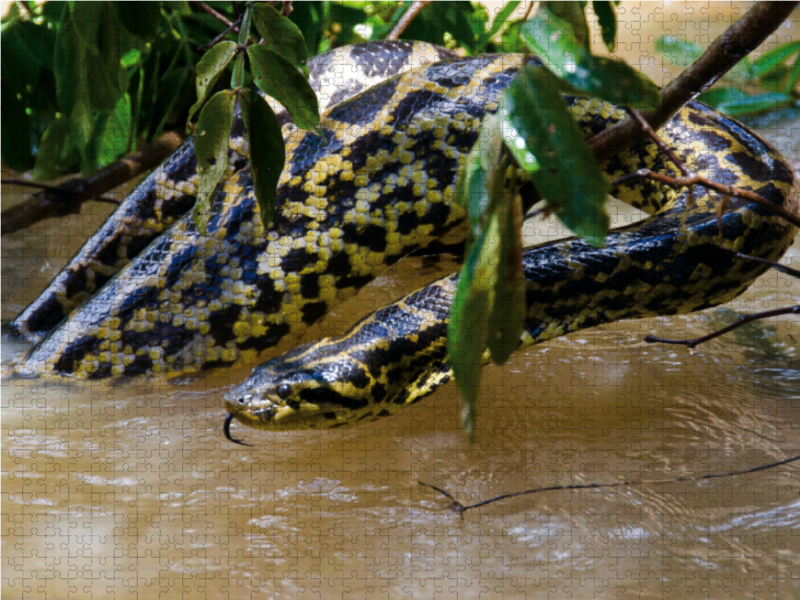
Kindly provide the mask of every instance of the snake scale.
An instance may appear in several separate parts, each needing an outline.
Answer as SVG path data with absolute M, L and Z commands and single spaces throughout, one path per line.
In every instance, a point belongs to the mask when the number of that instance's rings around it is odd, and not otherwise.
M 238 158 L 215 195 L 206 236 L 200 236 L 186 214 L 195 187 L 186 145 L 132 195 L 154 215 L 135 232 L 120 234 L 122 217 L 113 218 L 15 324 L 20 332 L 44 337 L 17 368 L 20 373 L 98 378 L 158 373 L 181 373 L 235 361 L 270 348 L 322 318 L 333 304 L 351 296 L 387 267 L 459 225 L 466 215 L 453 201 L 457 174 L 478 134 L 482 116 L 497 110 L 497 100 L 526 60 L 520 55 L 484 55 L 458 59 L 434 47 L 399 43 L 372 43 L 348 48 L 348 59 L 360 54 L 362 70 L 386 80 L 360 92 L 331 93 L 322 121 L 325 137 L 284 125 L 288 162 L 280 178 L 275 221 L 265 230 L 256 210 L 250 171 Z M 613 233 L 600 250 L 573 239 L 527 249 L 524 256 L 528 309 L 522 345 L 536 343 L 572 331 L 625 318 L 690 312 L 727 301 L 746 289 L 766 268 L 763 264 L 736 258 L 734 251 L 777 260 L 792 242 L 795 229 L 751 203 L 735 199 L 718 223 L 716 193 L 695 189 L 693 200 L 654 181 L 640 181 L 615 187 L 613 195 L 653 216 L 640 223 Z M 422 398 L 451 377 L 445 346 L 447 315 L 457 278 L 454 274 L 408 296 L 357 323 L 346 335 L 300 347 L 257 368 L 252 377 L 229 393 L 226 404 L 231 416 L 263 430 L 342 426 L 386 415 Z M 690 103 L 659 132 L 690 169 L 717 181 L 756 192 L 772 202 L 796 210 L 793 173 L 778 152 L 743 126 L 699 103 Z M 601 165 L 609 179 L 640 169 L 679 175 L 649 140 L 614 156 Z M 565 97 L 586 136 L 600 132 L 626 116 L 623 110 L 595 98 Z M 119 273 L 100 288 L 92 260 L 107 266 L 114 260 L 99 260 L 96 247 L 115 248 Z M 82 269 L 95 273 L 92 285 L 87 275 L 69 294 L 67 280 Z M 247 155 L 241 134 L 231 137 L 232 152 Z M 330 57 L 321 56 L 310 70 L 320 78 Z M 56 325 L 63 312 L 85 295 L 87 299 Z M 147 233 L 155 240 L 136 255 L 135 250 Z M 381 69 L 370 67 L 371 56 L 382 53 Z M 164 210 L 174 196 L 182 209 Z M 110 247 L 103 237 L 105 229 L 115 232 Z M 58 306 L 50 317 L 42 307 Z

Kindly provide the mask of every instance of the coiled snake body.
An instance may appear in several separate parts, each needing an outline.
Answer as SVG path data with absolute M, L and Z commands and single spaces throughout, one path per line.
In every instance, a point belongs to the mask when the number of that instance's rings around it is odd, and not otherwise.
M 457 226 L 464 212 L 452 202 L 458 171 L 477 136 L 482 116 L 497 109 L 497 100 L 524 62 L 520 55 L 499 55 L 441 59 L 447 52 L 426 48 L 431 64 L 407 71 L 331 107 L 322 118 L 325 137 L 287 127 L 287 165 L 280 179 L 275 221 L 265 230 L 256 213 L 249 168 L 231 175 L 216 192 L 206 236 L 199 236 L 190 218 L 185 215 L 45 338 L 19 367 L 21 372 L 93 377 L 184 372 L 236 360 L 271 347 L 321 318 L 332 304 L 350 296 L 388 266 Z M 693 206 L 686 206 L 686 196 L 648 180 L 613 189 L 614 195 L 654 216 L 641 223 L 613 234 L 601 250 L 574 239 L 529 249 L 525 254 L 528 310 L 523 343 L 535 343 L 575 330 L 624 318 L 694 311 L 735 298 L 766 268 L 762 264 L 737 258 L 732 250 L 775 260 L 790 246 L 795 229 L 750 203 L 734 199 L 718 225 L 715 192 L 695 189 Z M 424 396 L 451 377 L 444 346 L 447 315 L 455 283 L 454 275 L 408 296 L 362 321 L 343 337 L 299 348 L 258 368 L 252 378 L 230 393 L 226 406 L 236 418 L 256 427 L 271 429 L 338 426 L 386 415 Z M 744 127 L 700 104 L 690 103 L 659 133 L 690 169 L 727 184 L 757 192 L 772 202 L 794 209 L 793 174 L 778 152 Z M 615 156 L 602 166 L 610 178 L 641 169 L 678 174 L 652 142 L 645 142 Z M 586 135 L 598 132 L 626 116 L 620 109 L 595 99 L 566 98 Z M 382 45 L 412 53 L 413 45 Z M 180 189 L 181 181 L 170 180 L 171 189 Z

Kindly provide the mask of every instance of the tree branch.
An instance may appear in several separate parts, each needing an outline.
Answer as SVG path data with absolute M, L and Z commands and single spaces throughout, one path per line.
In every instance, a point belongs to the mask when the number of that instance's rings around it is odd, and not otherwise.
M 672 478 L 654 479 L 634 479 L 609 483 L 598 483 L 563 485 L 557 485 L 545 487 L 540 487 L 518 492 L 508 493 L 470 505 L 465 505 L 456 499 L 452 494 L 440 487 L 419 481 L 419 485 L 433 489 L 448 498 L 451 502 L 450 509 L 456 512 L 463 520 L 463 515 L 466 511 L 511 498 L 522 496 L 554 491 L 612 488 L 645 485 L 660 485 L 683 482 L 699 482 L 714 479 L 731 477 L 754 473 L 771 469 L 798 461 L 800 461 L 800 454 L 783 460 L 747 469 L 731 471 L 720 473 L 713 473 L 700 476 L 684 476 Z
M 398 40 L 403 31 L 406 29 L 423 8 L 432 3 L 432 0 L 426 0 L 413 2 L 411 6 L 401 17 L 393 29 L 384 39 L 388 41 Z
M 688 340 L 672 340 L 649 335 L 644 338 L 644 342 L 649 343 L 661 343 L 673 345 L 682 345 L 692 349 L 698 345 L 709 341 L 736 329 L 747 323 L 758 320 L 771 317 L 792 314 L 800 314 L 800 305 L 796 306 L 788 307 L 761 312 L 743 316 L 735 322 L 721 329 L 704 336 Z
M 685 104 L 710 87 L 745 56 L 754 50 L 790 16 L 798 2 L 765 1 L 756 3 L 739 21 L 734 24 L 707 49 L 701 56 L 674 79 L 661 93 L 661 105 L 657 108 L 642 114 L 655 131 L 667 123 Z M 604 158 L 628 148 L 645 138 L 646 134 L 631 117 L 592 137 L 589 143 L 596 157 Z
M 3 212 L 0 234 L 11 234 L 30 226 L 43 219 L 80 213 L 80 204 L 88 198 L 96 198 L 142 173 L 157 167 L 164 160 L 179 146 L 181 140 L 176 134 L 162 136 L 157 142 L 147 145 L 141 150 L 112 164 L 87 178 L 75 178 L 54 189 L 50 187 L 11 207 Z
M 210 15 L 225 25 L 229 27 L 233 24 L 226 17 L 204 2 L 197 0 L 191 0 L 191 3 L 196 6 L 197 6 Z M 237 32 L 240 30 L 236 26 L 235 31 Z

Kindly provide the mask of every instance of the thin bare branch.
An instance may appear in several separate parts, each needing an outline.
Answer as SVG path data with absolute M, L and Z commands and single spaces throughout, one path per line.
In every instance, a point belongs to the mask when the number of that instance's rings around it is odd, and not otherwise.
M 800 216 L 779 205 L 775 204 L 753 192 L 715 182 L 697 175 L 681 178 L 677 178 L 644 169 L 623 175 L 610 183 L 615 185 L 638 179 L 650 179 L 658 181 L 675 189 L 699 185 L 731 197 L 742 198 L 753 202 L 768 211 L 784 218 L 796 227 L 800 227 Z
M 748 255 L 738 252 L 736 252 L 736 256 L 740 258 L 747 259 L 770 265 L 773 268 L 779 271 L 794 277 L 800 280 L 800 271 L 789 267 L 780 263 L 762 258 Z
M 644 117 L 636 110 L 632 107 L 626 107 L 626 110 L 631 116 L 655 143 L 658 147 L 682 173 L 686 177 L 690 177 L 694 175 L 683 162 L 675 153 L 672 148 L 663 141 L 656 133 Z
M 462 518 L 466 511 L 511 498 L 553 491 L 614 488 L 647 485 L 662 485 L 683 482 L 697 482 L 720 478 L 739 476 L 772 469 L 795 462 L 800 460 L 800 454 L 786 459 L 752 468 L 697 476 L 684 476 L 672 478 L 652 479 L 634 479 L 610 483 L 600 483 L 559 485 L 535 488 L 523 491 L 505 494 L 470 505 L 465 505 L 458 501 L 452 494 L 437 486 L 419 481 L 420 485 L 433 489 L 450 499 L 452 504 L 450 508 L 458 513 Z
M 120 200 L 103 196 L 97 196 L 77 189 L 71 190 L 61 187 L 48 185 L 35 182 L 12 178 L 10 179 L 3 179 L 0 184 L 7 185 L 17 185 L 23 187 L 27 187 L 39 189 L 55 194 L 62 194 L 67 198 L 74 196 L 78 196 L 86 200 L 93 200 L 99 202 L 117 205 L 121 204 Z
M 414 1 L 411 6 L 401 17 L 393 29 L 384 39 L 388 41 L 398 40 L 403 31 L 406 29 L 423 8 L 432 3 L 432 0 Z
M 217 36 L 210 42 L 204 45 L 197 48 L 198 51 L 204 51 L 208 50 L 214 46 L 221 41 L 224 37 L 230 33 L 239 31 L 239 26 L 241 23 L 243 17 L 239 17 L 235 22 L 231 24 L 228 28 Z
M 104 193 L 157 166 L 179 146 L 181 138 L 173 133 L 163 136 L 156 142 L 146 146 L 132 155 L 125 157 L 88 177 L 72 179 L 59 186 L 56 193 L 46 190 L 33 195 L 22 202 L 3 211 L 0 231 L 3 235 L 10 234 L 30 226 L 43 219 L 80 213 L 80 204 L 88 197 L 94 199 L 101 197 Z
M 797 306 L 787 307 L 746 315 L 742 317 L 735 322 L 721 329 L 704 336 L 689 340 L 672 340 L 649 335 L 644 338 L 644 342 L 649 343 L 661 343 L 675 345 L 682 345 L 692 349 L 698 345 L 712 340 L 738 328 L 747 323 L 766 318 L 790 314 L 800 314 L 800 305 Z
M 207 13 L 212 16 L 225 25 L 228 26 L 234 25 L 226 17 L 204 2 L 197 0 L 191 0 L 191 3 L 196 6 L 197 6 Z M 239 32 L 238 26 L 234 31 Z

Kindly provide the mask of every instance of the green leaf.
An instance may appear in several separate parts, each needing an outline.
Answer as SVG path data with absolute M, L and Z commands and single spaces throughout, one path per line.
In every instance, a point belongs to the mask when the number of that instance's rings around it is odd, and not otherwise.
M 73 22 L 69 9 L 65 8 L 55 44 L 54 69 L 58 100 L 63 114 L 70 115 L 76 105 L 82 106 L 87 104 L 89 91 L 86 87 L 88 75 L 86 51 L 81 38 Z
M 572 34 L 577 41 L 587 52 L 590 51 L 590 42 L 589 29 L 585 14 L 584 7 L 585 3 L 581 2 L 567 1 L 548 1 L 545 6 L 545 12 L 557 18 L 561 21 L 569 24 Z
M 487 227 L 472 248 L 460 273 L 456 291 L 451 308 L 448 326 L 448 355 L 461 398 L 461 413 L 462 423 L 470 438 L 474 435 L 474 425 L 477 418 L 477 402 L 480 380 L 480 366 L 488 335 L 488 319 L 483 318 L 490 310 L 490 300 L 489 293 L 494 283 L 490 280 L 492 268 L 492 245 L 497 238 L 499 227 L 499 218 L 495 215 L 490 219 Z
M 319 126 L 320 120 L 317 97 L 308 82 L 291 63 L 281 56 L 260 45 L 254 45 L 249 47 L 247 51 L 250 61 L 254 83 L 266 94 L 273 97 L 284 106 L 293 118 L 296 125 L 301 129 L 312 130 Z
M 615 8 L 613 2 L 602 0 L 593 0 L 593 9 L 597 16 L 601 30 L 601 35 L 604 43 L 610 52 L 614 52 L 616 48 L 617 26 L 617 21 Z
M 16 91 L 10 84 L 5 84 L 0 87 L 1 104 L 0 109 L 3 125 L 0 129 L 0 146 L 2 150 L 2 159 L 9 167 L 17 171 L 26 171 L 34 166 L 33 152 L 31 138 L 30 122 L 23 103 L 17 96 Z
M 734 117 L 773 111 L 785 107 L 791 106 L 795 103 L 795 99 L 791 95 L 774 92 L 770 92 L 747 96 L 737 100 L 732 100 L 721 103 L 716 107 L 721 111 L 730 116 Z
M 104 20 L 106 9 L 106 4 L 102 2 L 72 2 L 70 5 L 72 22 L 84 47 L 88 49 L 93 55 L 99 55 L 100 51 L 98 44 L 98 33 L 101 27 L 105 25 Z
M 557 207 L 557 215 L 569 229 L 583 236 L 594 245 L 601 245 L 608 229 L 609 220 L 604 207 L 609 187 L 568 108 L 561 98 L 559 80 L 544 67 L 527 66 L 504 93 L 503 100 L 508 109 L 510 123 L 525 140 L 525 146 L 535 157 L 542 167 L 531 175 L 539 191 L 551 206 Z
M 481 164 L 481 148 L 479 143 L 474 143 L 457 183 L 456 202 L 466 210 L 470 224 L 472 235 L 480 235 L 481 222 L 489 203 L 488 180 L 486 172 Z
M 741 100 L 749 95 L 744 89 L 731 85 L 720 86 L 713 88 L 702 93 L 698 96 L 697 100 L 715 108 L 726 102 L 737 101 Z
M 54 69 L 57 96 L 62 113 L 67 117 L 65 124 L 70 128 L 69 145 L 82 153 L 91 133 L 91 89 L 88 62 L 88 51 L 82 42 L 71 17 L 69 9 L 65 6 L 62 16 L 62 20 L 55 44 Z M 40 166 L 37 154 L 37 168 L 45 171 L 46 167 Z
M 50 70 L 54 69 L 54 51 L 57 34 L 55 29 L 48 29 L 46 25 L 37 25 L 30 21 L 21 21 L 14 24 L 14 29 L 16 29 L 25 48 L 37 61 L 40 65 Z M 48 1 L 45 6 L 52 4 Z
M 504 363 L 518 346 L 524 328 L 525 310 L 525 288 L 522 269 L 521 200 L 516 192 L 516 183 L 513 179 L 507 188 L 505 178 L 513 162 L 506 154 L 500 159 L 486 181 L 485 170 L 479 160 L 481 141 L 475 144 L 471 153 L 474 162 L 466 169 L 457 194 L 459 202 L 470 206 L 470 217 L 478 214 L 486 225 L 475 232 L 477 243 L 467 245 L 467 262 L 462 269 L 452 307 L 448 329 L 448 352 L 462 399 L 462 416 L 465 427 L 471 436 L 476 416 L 478 387 L 482 355 L 488 346 L 491 359 L 499 364 Z M 463 197 L 471 187 L 472 197 Z M 489 213 L 485 219 L 479 207 Z M 482 129 L 486 129 L 492 123 L 484 123 Z
M 196 79 L 197 101 L 191 106 L 187 120 L 187 134 L 189 130 L 189 124 L 197 111 L 206 99 L 208 93 L 214 86 L 224 70 L 236 54 L 237 44 L 232 41 L 221 41 L 206 52 L 196 66 L 197 79 Z
M 161 19 L 160 5 L 158 2 L 122 1 L 116 1 L 111 3 L 123 27 L 134 35 L 146 41 L 150 41 L 155 38 Z
M 505 200 L 498 208 L 499 230 L 499 242 L 495 256 L 496 280 L 492 293 L 491 312 L 489 316 L 487 344 L 492 361 L 496 364 L 504 364 L 520 344 L 520 338 L 524 330 L 526 310 L 525 283 L 522 260 L 523 253 L 522 232 L 522 212 L 521 199 L 512 186 L 513 193 L 507 193 Z
M 661 97 L 659 87 L 645 75 L 636 69 L 619 60 L 597 56 L 587 56 L 575 72 L 568 75 L 564 78 L 574 86 L 591 94 L 616 105 L 630 105 L 640 109 L 647 109 L 654 108 L 660 105 Z
M 322 2 L 313 1 L 315 2 L 302 2 L 294 4 L 290 19 L 297 24 L 299 28 L 304 34 L 306 46 L 306 55 L 315 55 L 321 52 L 320 47 L 324 25 L 321 15 L 323 8 Z
M 228 169 L 228 142 L 232 124 L 235 95 L 232 90 L 224 90 L 215 94 L 204 107 L 200 114 L 194 146 L 197 162 L 197 167 L 199 178 L 197 200 L 193 209 L 193 218 L 199 232 L 204 236 L 209 217 L 211 202 L 214 190 Z
M 253 22 L 258 32 L 263 39 L 263 46 L 287 59 L 292 64 L 299 67 L 306 65 L 307 55 L 306 44 L 300 29 L 289 19 L 267 4 L 258 4 L 254 6 Z
M 777 68 L 782 65 L 793 56 L 800 53 L 800 39 L 780 45 L 766 52 L 753 62 L 753 72 L 756 78 L 761 79 Z
M 259 205 L 262 222 L 265 228 L 271 223 L 275 208 L 277 184 L 285 163 L 285 151 L 283 137 L 276 116 L 266 101 L 252 88 L 242 96 L 242 115 L 246 128 L 250 153 L 250 162 L 253 174 L 256 197 Z
M 59 176 L 72 171 L 78 167 L 80 159 L 78 147 L 82 140 L 78 140 L 75 136 L 70 134 L 70 125 L 66 119 L 59 119 L 52 122 L 40 140 L 38 150 L 35 159 L 35 166 L 33 176 L 35 180 L 51 180 Z
M 100 3 L 104 10 L 101 16 L 103 25 L 98 30 L 96 43 L 98 51 L 98 57 L 90 57 L 87 47 L 87 74 L 89 78 L 87 86 L 91 94 L 91 105 L 106 114 L 111 114 L 126 91 L 127 85 L 127 78 L 121 64 L 121 52 L 120 41 L 122 32 L 118 19 L 108 3 Z M 73 14 L 73 23 L 77 22 Z
M 539 56 L 546 65 L 556 72 L 564 76 L 575 70 L 576 66 L 589 54 L 577 39 L 570 24 L 556 16 L 540 12 L 520 26 L 520 35 L 530 50 Z
M 800 80 L 800 56 L 795 61 L 788 79 L 786 84 L 785 91 L 788 94 L 798 95 L 798 91 L 795 86 L 797 85 L 798 80 Z
M 545 63 L 574 88 L 599 97 L 614 104 L 632 105 L 639 109 L 654 108 L 660 104 L 660 92 L 658 87 L 646 76 L 622 61 L 589 54 L 580 44 L 573 34 L 571 25 L 555 17 L 546 18 L 538 15 L 521 26 L 520 34 L 530 50 L 539 54 Z M 563 89 L 570 92 L 575 90 Z
M 126 153 L 130 142 L 129 138 L 131 131 L 131 108 L 129 95 L 125 94 L 118 102 L 114 110 L 110 115 L 98 114 L 94 120 L 92 134 L 84 153 L 84 160 L 85 166 L 81 169 L 86 173 L 107 166 Z
M 520 1 L 510 1 L 497 13 L 489 30 L 479 36 L 479 40 L 474 49 L 475 52 L 482 52 L 485 48 L 507 23 L 509 17 L 519 5 Z
M 525 130 L 520 131 L 515 127 L 513 122 L 508 117 L 514 109 L 514 103 L 506 100 L 504 96 L 501 100 L 501 105 L 497 114 L 502 124 L 497 128 L 501 133 L 506 148 L 515 159 L 520 168 L 527 174 L 531 175 L 540 169 L 541 165 L 534 154 L 535 148 L 529 146 L 529 132 Z
M 659 37 L 655 44 L 656 50 L 664 55 L 672 66 L 686 67 L 699 57 L 703 51 L 702 47 L 695 43 L 670 35 Z
M 15 60 L 7 60 L 2 68 L 3 86 L 12 86 L 17 93 L 24 93 L 26 85 L 34 85 L 37 81 L 39 76 L 40 64 L 32 54 L 27 49 L 21 38 L 21 28 L 18 23 L 2 32 L 1 36 L 3 53 L 7 56 L 13 56 Z

